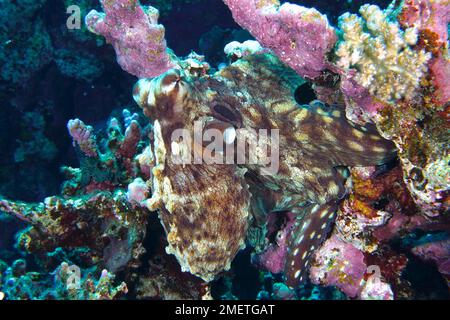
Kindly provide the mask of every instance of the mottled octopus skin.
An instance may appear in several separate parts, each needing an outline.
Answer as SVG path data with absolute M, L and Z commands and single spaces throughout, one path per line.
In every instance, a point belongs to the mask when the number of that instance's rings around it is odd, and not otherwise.
M 159 215 L 168 235 L 168 252 L 175 254 L 183 268 L 207 281 L 211 280 L 222 271 L 227 269 L 239 249 L 243 247 L 254 201 L 262 204 L 266 213 L 273 211 L 291 211 L 297 213 L 297 218 L 290 235 L 288 257 L 285 269 L 288 285 L 295 286 L 304 280 L 311 255 L 325 239 L 334 220 L 337 204 L 346 194 L 339 168 L 343 166 L 365 166 L 381 164 L 394 156 L 394 148 L 391 143 L 381 138 L 372 126 L 358 127 L 348 123 L 343 112 L 317 103 L 305 106 L 298 105 L 294 97 L 294 92 L 304 81 L 271 54 L 259 54 L 246 57 L 223 69 L 212 76 L 193 79 L 179 70 L 171 70 L 157 78 L 140 80 L 134 90 L 135 101 L 143 108 L 146 115 L 155 121 L 155 151 L 157 163 L 153 171 L 153 196 L 148 205 L 152 210 L 159 209 Z M 280 129 L 280 168 L 276 175 L 262 175 L 258 165 L 174 165 L 170 159 L 170 133 L 177 128 L 192 128 L 193 120 L 201 120 L 206 127 L 211 123 L 221 123 L 238 128 Z M 226 108 L 229 112 L 218 112 L 217 105 Z M 201 145 L 193 149 L 201 153 Z

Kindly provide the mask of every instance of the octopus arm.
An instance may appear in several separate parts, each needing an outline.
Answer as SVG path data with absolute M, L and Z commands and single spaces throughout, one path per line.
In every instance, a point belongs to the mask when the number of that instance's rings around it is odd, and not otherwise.
M 326 154 L 329 159 L 332 166 L 370 166 L 383 164 L 394 158 L 396 154 L 396 150 L 394 144 L 380 136 L 374 125 L 369 124 L 365 126 L 360 126 L 349 122 L 345 117 L 345 113 L 336 108 L 326 106 L 319 102 L 312 102 L 310 105 L 300 106 L 289 115 L 295 136 L 302 146 L 311 148 L 313 152 L 320 154 Z
M 293 227 L 289 241 L 288 251 L 285 269 L 287 284 L 292 287 L 295 287 L 306 280 L 309 267 L 314 252 L 323 242 L 326 238 L 334 222 L 337 208 L 337 201 L 331 201 L 322 205 L 318 204 L 309 205 L 302 219 L 298 218 Z

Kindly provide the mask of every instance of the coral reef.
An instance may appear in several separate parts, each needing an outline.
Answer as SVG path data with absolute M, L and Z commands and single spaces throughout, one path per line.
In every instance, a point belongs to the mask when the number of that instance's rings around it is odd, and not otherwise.
M 415 27 L 422 33 L 432 33 L 435 40 L 432 45 L 436 49 L 447 46 L 448 34 L 448 25 L 450 17 L 450 9 L 446 0 L 406 0 L 403 5 L 399 18 L 400 24 L 406 28 Z
M 164 36 L 165 31 L 162 25 L 157 24 L 159 14 L 157 10 L 150 6 L 141 6 L 138 0 L 130 1 L 116 0 L 114 1 L 101 1 L 104 13 L 100 13 L 94 10 L 89 13 L 85 18 L 88 29 L 96 34 L 100 34 L 106 38 L 107 42 L 112 44 L 116 51 L 118 64 L 126 71 L 140 78 L 151 77 L 158 75 L 174 67 L 170 54 L 168 53 Z
M 439 271 L 446 279 L 447 283 L 450 288 L 450 261 L 449 257 L 450 253 L 450 242 L 449 238 L 444 240 L 436 241 L 420 244 L 412 249 L 413 254 L 417 255 L 422 259 L 426 261 L 431 261 L 437 265 Z
M 20 259 L 15 261 L 10 268 L 7 264 L 0 260 L 0 288 L 3 293 L 5 298 L 9 300 L 48 300 L 52 299 L 63 300 L 110 300 L 119 298 L 122 295 L 126 294 L 128 290 L 126 284 L 122 283 L 117 286 L 114 285 L 114 275 L 105 270 L 102 271 L 98 280 L 93 279 L 93 275 L 90 272 L 82 277 L 80 269 L 74 265 L 70 266 L 65 261 L 50 275 L 41 274 L 37 272 L 32 272 L 27 270 L 27 265 L 25 260 Z
M 316 254 L 316 258 L 310 271 L 312 282 L 318 284 L 320 283 L 339 287 L 345 294 L 351 298 L 357 296 L 362 287 L 360 282 L 363 282 L 364 275 L 368 267 L 364 262 L 364 255 L 350 244 L 343 242 L 334 235 L 328 239 Z
M 139 277 L 137 287 L 136 285 L 137 298 L 142 299 L 153 299 L 176 300 L 182 299 L 197 300 L 202 299 L 207 293 L 208 289 L 206 284 L 200 279 L 188 273 L 180 272 L 180 267 L 176 260 L 173 256 L 169 255 L 165 252 L 166 240 L 162 232 L 156 242 L 155 252 L 152 257 L 148 262 L 147 269 L 142 276 Z
M 449 123 L 446 118 L 448 99 L 444 94 L 446 83 L 443 79 L 448 77 L 448 59 L 447 44 L 436 40 L 448 36 L 440 26 L 448 24 L 449 18 L 448 9 L 443 9 L 440 14 L 435 14 L 433 23 L 427 23 L 430 13 L 440 8 L 439 1 L 420 10 L 413 9 L 415 1 L 405 1 L 404 7 L 395 9 L 391 7 L 383 12 L 375 6 L 364 6 L 361 11 L 365 19 L 370 18 L 367 28 L 378 32 L 377 37 L 359 34 L 368 41 L 375 41 L 379 44 L 383 59 L 379 61 L 373 60 L 374 55 L 367 51 L 369 60 L 363 60 L 364 50 L 348 50 L 347 43 L 363 43 L 356 38 L 351 40 L 354 30 L 361 30 L 361 19 L 354 15 L 342 17 L 341 26 L 344 31 L 344 41 L 336 52 L 342 57 L 337 62 L 347 69 L 356 61 L 365 61 L 366 67 L 359 67 L 357 71 L 350 69 L 344 77 L 341 85 L 347 104 L 347 115 L 356 122 L 375 122 L 382 136 L 395 142 L 398 150 L 404 173 L 404 179 L 415 201 L 423 212 L 431 216 L 436 216 L 448 210 L 448 202 L 449 180 L 448 175 Z M 385 72 L 385 65 L 389 63 L 389 56 L 399 60 L 402 55 L 394 52 L 388 54 L 389 44 L 395 52 L 395 43 L 403 43 L 402 54 L 410 55 L 401 62 L 397 61 L 393 65 L 393 72 L 399 72 L 398 66 L 405 65 L 403 71 L 407 71 L 407 79 L 399 73 L 392 77 L 387 74 L 379 78 L 380 84 L 375 81 L 360 84 L 367 87 L 368 92 L 356 82 L 364 78 L 371 79 L 370 72 Z M 403 89 L 394 83 L 389 83 L 391 78 L 401 80 L 400 86 L 406 85 Z M 387 32 L 383 35 L 382 30 L 389 30 L 394 38 L 390 39 Z M 400 11 L 399 22 L 396 21 L 395 14 Z M 409 16 L 413 10 L 418 17 L 413 18 Z M 383 38 L 388 39 L 388 45 L 383 45 Z M 419 17 L 424 20 L 423 24 L 418 22 Z M 388 89 L 390 93 L 383 88 L 388 83 Z M 417 69 L 408 71 L 408 66 Z M 360 28 L 352 29 L 356 23 Z M 374 43 L 371 50 L 378 47 Z M 429 69 L 429 75 L 423 72 Z M 399 26 L 406 26 L 403 31 Z M 408 40 L 410 34 L 414 39 Z M 350 38 L 345 40 L 347 34 Z M 405 92 L 406 88 L 410 93 Z
M 388 11 L 384 12 L 374 5 L 366 5 L 360 8 L 361 19 L 356 15 L 346 14 L 341 16 L 339 25 L 343 33 L 343 39 L 336 52 L 338 58 L 337 65 L 345 69 L 353 68 L 358 70 L 355 80 L 360 85 L 369 90 L 370 94 L 384 102 L 389 102 L 404 98 L 413 98 L 423 76 L 427 70 L 427 63 L 432 56 L 424 50 L 415 51 L 411 48 L 418 42 L 418 29 L 410 28 L 402 31 L 398 23 L 389 21 L 389 17 L 392 13 Z
M 53 252 L 60 247 L 73 249 L 80 248 L 87 251 L 84 256 L 85 262 L 92 265 L 100 262 L 112 272 L 137 263 L 136 259 L 143 253 L 141 242 L 145 234 L 145 219 L 148 212 L 143 209 L 132 209 L 128 203 L 125 194 L 118 192 L 113 195 L 107 192 L 99 192 L 94 194 L 68 200 L 57 197 L 47 198 L 44 203 L 31 205 L 4 200 L 0 200 L 0 207 L 3 212 L 14 215 L 21 220 L 29 223 L 32 227 L 19 234 L 18 245 L 22 249 L 37 256 L 42 255 L 45 260 L 46 253 Z M 130 210 L 134 212 L 133 216 L 127 215 Z
M 224 0 L 225 4 L 229 7 L 236 22 L 249 31 L 263 46 L 272 50 L 279 58 L 302 76 L 310 78 L 318 77 L 327 66 L 326 56 L 332 49 L 337 39 L 335 32 L 328 22 L 327 18 L 314 9 L 308 9 L 304 7 L 287 3 L 281 4 L 276 0 L 252 0 L 248 1 L 236 0 Z
M 290 234 L 294 221 L 293 215 L 288 216 L 287 221 L 285 222 L 283 227 L 278 230 L 275 228 L 269 228 L 275 230 L 268 230 L 268 235 L 270 235 L 270 231 L 277 232 L 276 237 L 276 243 L 272 243 L 266 248 L 264 252 L 260 253 L 256 258 L 256 264 L 269 271 L 275 274 L 283 272 L 285 267 L 287 251 L 288 249 L 288 241 Z M 269 215 L 268 224 L 270 224 L 272 219 L 271 220 Z
M 9 25 L 21 20 L 13 18 L 0 33 L 14 61 L 0 54 L 2 80 L 17 84 L 37 76 L 48 65 L 50 71 L 79 84 L 96 80 L 115 82 L 117 73 L 106 71 L 114 49 L 119 66 L 130 75 L 124 86 L 140 77 L 130 96 L 142 110 L 115 93 L 112 107 L 96 85 L 76 87 L 75 100 L 97 90 L 110 116 L 106 123 L 86 118 L 86 123 L 67 112 L 46 118 L 42 110 L 19 109 L 23 117 L 9 116 L 22 123 L 14 160 L 20 164 L 34 158 L 45 162 L 57 157 L 58 138 L 54 143 L 46 129 L 48 120 L 70 119 L 66 126 L 79 161 L 79 168 L 64 166 L 61 171 L 66 177 L 59 195 L 32 202 L 12 201 L 0 195 L 0 228 L 7 214 L 27 226 L 16 234 L 15 253 L 0 245 L 0 289 L 7 299 L 227 299 L 248 298 L 285 300 L 306 299 L 407 299 L 449 296 L 449 210 L 450 202 L 448 25 L 450 16 L 448 0 L 416 0 L 394 1 L 385 11 L 374 5 L 361 6 L 360 15 L 345 13 L 335 29 L 318 10 L 275 0 L 224 0 L 237 23 L 248 30 L 257 41 L 215 29 L 214 46 L 226 39 L 233 40 L 210 66 L 204 56 L 192 52 L 182 60 L 167 48 L 164 27 L 158 23 L 159 11 L 136 0 L 100 0 L 104 12 L 90 11 L 85 18 L 86 28 L 97 35 L 95 40 L 84 28 L 78 32 L 64 31 L 64 37 L 75 39 L 75 45 L 62 44 L 42 18 L 45 1 L 16 1 L 7 7 L 8 14 L 23 10 L 24 20 L 36 15 L 36 35 L 28 22 L 13 36 Z M 425 278 L 431 274 L 437 289 L 433 294 L 418 286 L 414 270 Z M 10 45 L 30 37 L 32 43 L 26 56 L 33 62 L 14 58 L 24 50 Z M 182 3 L 154 1 L 167 15 L 171 6 L 178 8 Z M 80 2 L 84 12 L 93 5 L 90 0 Z M 82 44 L 104 57 L 84 50 Z M 209 48 L 205 37 L 200 45 Z M 198 4 L 200 0 L 181 1 Z
M 136 120 L 130 121 L 124 137 L 121 133 L 118 120 L 111 118 L 106 141 L 107 152 L 101 153 L 91 127 L 86 126 L 79 120 L 69 121 L 68 128 L 80 149 L 81 169 L 64 167 L 64 171 L 70 179 L 63 184 L 62 196 L 48 197 L 41 203 L 31 204 L 9 201 L 5 199 L 0 199 L 0 210 L 28 223 L 31 226 L 19 235 L 18 246 L 25 251 L 41 257 L 45 260 L 49 259 L 48 254 L 60 248 L 80 249 L 85 250 L 83 257 L 84 263 L 91 265 L 101 265 L 112 272 L 129 267 L 136 268 L 139 264 L 138 258 L 144 251 L 141 243 L 145 236 L 148 210 L 133 202 L 128 201 L 126 189 L 138 175 L 137 153 L 137 146 L 141 138 L 140 128 Z

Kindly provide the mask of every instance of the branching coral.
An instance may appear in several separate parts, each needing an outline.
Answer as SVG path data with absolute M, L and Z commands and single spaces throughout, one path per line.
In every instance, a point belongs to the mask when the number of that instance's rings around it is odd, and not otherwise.
M 142 135 L 141 128 L 137 121 L 137 116 L 126 110 L 123 113 L 127 127 L 123 135 L 119 120 L 113 117 L 110 121 L 105 139 L 99 139 L 95 136 L 93 128 L 86 125 L 79 119 L 69 121 L 68 129 L 79 151 L 81 168 L 66 168 L 62 169 L 70 179 L 63 184 L 62 196 L 48 197 L 43 203 L 30 204 L 0 199 L 0 210 L 17 217 L 31 226 L 19 235 L 18 246 L 25 251 L 34 254 L 44 260 L 49 259 L 48 254 L 62 248 L 74 250 L 81 249 L 86 251 L 83 255 L 88 265 L 99 265 L 113 272 L 126 268 L 135 267 L 139 264 L 138 259 L 143 252 L 142 243 L 146 233 L 146 222 L 149 211 L 132 200 L 137 197 L 128 197 L 126 191 L 128 184 L 133 191 L 133 182 L 140 177 L 139 165 L 136 157 L 141 147 L 146 145 L 141 141 Z M 146 196 L 145 192 L 139 196 Z
M 118 63 L 124 70 L 140 78 L 157 76 L 175 66 L 174 62 L 172 61 L 173 57 L 168 53 L 164 36 L 165 32 L 164 27 L 157 23 L 159 14 L 157 10 L 150 6 L 141 6 L 138 0 L 112 0 L 106 1 L 101 1 L 105 13 L 100 13 L 94 10 L 89 13 L 85 19 L 88 29 L 92 32 L 103 35 L 109 43 L 113 45 L 116 51 Z
M 114 194 L 103 192 L 68 200 L 58 197 L 47 198 L 44 203 L 32 204 L 27 204 L 0 199 L 0 210 L 4 212 L 15 216 L 28 223 L 31 227 L 22 232 L 18 240 L 19 247 L 25 251 L 45 258 L 46 253 L 55 251 L 59 247 L 74 249 L 79 248 L 87 249 L 85 256 L 87 263 L 91 265 L 100 263 L 113 272 L 137 264 L 137 259 L 143 252 L 141 244 L 146 231 L 146 218 L 149 212 L 145 209 L 128 203 L 125 193 L 119 191 Z
M 120 121 L 116 118 L 111 118 L 108 124 L 106 139 L 97 139 L 92 127 L 87 125 L 82 121 L 78 119 L 70 120 L 67 125 L 68 130 L 73 139 L 75 145 L 79 151 L 81 166 L 81 170 L 64 167 L 63 171 L 70 179 L 64 183 L 64 193 L 69 194 L 73 194 L 86 187 L 87 191 L 101 189 L 111 190 L 116 186 L 125 187 L 135 179 L 139 172 L 139 167 L 137 158 L 137 153 L 145 146 L 145 142 L 141 141 L 143 131 L 137 120 L 137 115 L 131 115 L 129 111 L 125 109 L 123 112 L 125 127 L 124 133 Z
M 376 6 L 363 6 L 361 10 L 363 18 L 347 14 L 342 17 L 340 25 L 343 30 L 343 40 L 337 50 L 338 62 L 345 69 L 339 88 L 345 100 L 347 116 L 356 123 L 374 122 L 382 136 L 395 142 L 398 150 L 404 174 L 404 180 L 413 198 L 423 212 L 430 216 L 437 216 L 449 209 L 448 199 L 449 185 L 448 174 L 449 127 L 448 116 L 448 92 L 449 65 L 447 47 L 447 31 L 442 27 L 448 25 L 450 15 L 444 1 L 404 1 L 400 8 L 389 7 L 384 13 Z
M 385 11 L 374 5 L 366 5 L 360 8 L 361 18 L 353 14 L 344 14 L 340 19 L 339 25 L 343 33 L 343 40 L 336 51 L 339 66 L 347 70 L 353 68 L 358 70 L 355 79 L 359 84 L 368 89 L 371 94 L 384 102 L 391 102 L 403 98 L 412 98 L 420 84 L 421 79 L 427 70 L 427 63 L 432 56 L 424 50 L 416 51 L 411 47 L 417 43 L 419 31 L 415 28 L 409 28 L 402 32 L 398 23 L 388 17 L 393 12 Z
M 302 76 L 310 78 L 318 77 L 327 66 L 326 55 L 333 47 L 337 39 L 334 29 L 329 24 L 327 18 L 314 9 L 310 9 L 289 3 L 280 4 L 279 0 L 224 0 L 225 4 L 229 7 L 236 22 L 246 29 L 265 47 L 272 50 L 279 58 Z
M 93 128 L 84 124 L 84 122 L 78 119 L 69 120 L 67 126 L 69 133 L 77 144 L 83 153 L 89 157 L 93 157 L 98 156 L 98 151 L 95 139 L 95 135 L 93 133 Z
M 107 300 L 116 299 L 124 295 L 129 291 L 124 281 L 116 287 L 114 280 L 115 276 L 106 270 L 102 271 L 98 280 L 95 280 L 90 272 L 86 274 L 82 274 L 82 270 L 76 265 L 70 265 L 66 262 L 64 262 L 50 274 L 47 275 L 36 272 L 28 271 L 27 265 L 25 260 L 20 259 L 13 262 L 12 267 L 2 266 L 0 260 L 0 290 L 6 300 L 40 300 L 44 299 L 73 300 Z

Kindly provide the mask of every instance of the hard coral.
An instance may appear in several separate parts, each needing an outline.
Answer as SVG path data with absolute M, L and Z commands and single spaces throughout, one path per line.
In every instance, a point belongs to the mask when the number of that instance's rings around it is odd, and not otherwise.
M 279 0 L 224 0 L 225 4 L 229 7 L 236 22 L 248 31 L 260 42 L 262 46 L 272 50 L 281 60 L 296 71 L 299 75 L 309 78 L 317 78 L 328 65 L 326 55 L 333 47 L 337 39 L 334 29 L 329 24 L 327 18 L 314 9 L 310 9 L 289 3 L 280 4 Z
M 140 78 L 151 77 L 159 75 L 175 66 L 173 59 L 166 46 L 166 42 L 164 37 L 165 31 L 163 26 L 157 23 L 159 14 L 157 10 L 150 6 L 141 6 L 138 0 L 101 0 L 102 6 L 105 12 L 103 14 L 93 10 L 85 17 L 86 24 L 89 30 L 94 33 L 103 35 L 109 43 L 113 45 L 117 55 L 117 60 L 120 66 L 126 71 Z
M 30 227 L 18 237 L 19 245 L 50 265 L 64 249 L 83 254 L 79 258 L 86 265 L 123 273 L 135 281 L 138 298 L 190 298 L 209 297 L 209 284 L 179 270 L 187 271 L 209 282 L 228 270 L 238 251 L 249 243 L 256 244 L 261 266 L 279 274 L 284 269 L 286 281 L 275 285 L 260 296 L 284 299 L 297 298 L 293 288 L 305 282 L 310 265 L 312 281 L 325 285 L 335 285 L 350 297 L 388 299 L 398 295 L 399 279 L 408 259 L 392 250 L 387 243 L 417 228 L 425 228 L 448 208 L 448 134 L 444 116 L 446 68 L 444 45 L 428 28 L 416 32 L 417 24 L 402 32 L 395 21 L 391 9 L 385 12 L 374 6 L 364 6 L 361 10 L 364 20 L 347 14 L 342 19 L 344 39 L 338 50 L 340 69 L 330 63 L 327 58 L 338 38 L 326 19 L 315 10 L 271 0 L 225 0 L 238 23 L 249 29 L 261 43 L 281 59 L 256 46 L 257 52 L 230 50 L 239 60 L 214 74 L 202 57 L 193 53 L 184 61 L 175 61 L 166 48 L 163 27 L 157 24 L 157 12 L 134 1 L 104 0 L 105 13 L 91 12 L 85 20 L 92 31 L 102 34 L 113 44 L 122 68 L 137 76 L 154 78 L 140 80 L 133 91 L 136 101 L 152 121 L 150 136 L 140 127 L 138 115 L 123 111 L 125 131 L 117 118 L 110 119 L 106 133 L 94 136 L 94 130 L 78 120 L 70 122 L 68 128 L 77 146 L 82 164 L 80 169 L 64 168 L 71 180 L 65 183 L 62 197 L 52 197 L 34 205 L 0 199 L 0 209 L 28 223 Z M 233 144 L 238 136 L 262 128 L 280 130 L 279 140 L 275 142 L 281 151 L 277 170 L 270 175 L 262 163 L 218 164 L 175 164 L 174 156 L 203 154 L 209 149 L 195 141 L 193 150 L 172 138 L 173 130 L 183 127 L 192 133 L 195 119 L 204 128 L 214 128 L 227 137 L 225 143 Z M 150 210 L 157 210 L 167 238 L 159 238 L 158 247 L 142 276 L 138 272 Z M 378 170 L 394 157 L 393 145 L 378 135 L 376 129 L 366 122 L 375 122 L 380 133 L 396 143 L 406 183 L 415 202 L 430 219 L 417 212 L 402 182 L 399 167 L 377 177 Z M 283 62 L 305 77 L 312 79 L 331 106 L 317 100 L 300 106 L 296 98 L 305 81 L 285 66 Z M 111 275 L 103 270 L 98 284 L 86 281 L 94 298 L 114 297 L 126 287 L 111 288 Z M 282 215 L 279 211 L 292 213 L 292 220 L 265 235 L 268 211 Z M 351 166 L 350 196 L 340 204 L 348 192 L 344 186 L 347 171 L 342 166 Z M 347 121 L 341 107 L 345 99 L 348 115 L 357 115 L 359 126 Z M 15 278 L 27 275 L 21 261 L 13 265 Z M 431 53 L 434 57 L 429 78 L 422 76 Z M 431 250 L 439 256 L 439 267 L 449 252 L 443 250 Z M 57 272 L 61 278 L 68 277 L 66 263 Z M 379 266 L 379 273 L 370 275 L 371 266 Z M 336 216 L 336 227 L 327 241 Z M 276 241 L 270 237 L 279 231 Z M 232 298 L 230 283 L 227 296 Z
M 140 275 L 137 286 L 137 297 L 140 299 L 160 299 L 167 300 L 194 299 L 199 300 L 206 292 L 206 283 L 200 279 L 188 273 L 180 272 L 180 267 L 175 258 L 166 254 L 165 249 L 166 241 L 162 232 L 160 236 L 157 240 L 155 251 L 148 263 L 148 268 Z
M 417 256 L 426 261 L 430 261 L 436 264 L 440 273 L 444 276 L 446 280 L 449 287 L 450 287 L 450 239 L 445 239 L 443 240 L 437 241 L 420 244 L 412 249 L 413 254 Z
M 401 169 L 398 167 L 386 173 L 377 175 L 376 168 L 351 168 L 351 178 L 348 183 L 351 190 L 349 197 L 342 202 L 336 221 L 336 229 L 340 238 L 352 244 L 359 249 L 365 252 L 373 252 L 378 248 L 381 238 L 375 238 L 374 234 L 400 217 L 404 217 L 403 221 L 410 219 L 425 222 L 426 220 L 417 216 L 418 211 L 403 182 Z M 399 233 L 401 229 L 396 229 L 395 235 Z M 402 228 L 407 228 L 406 221 Z
M 141 141 L 142 135 L 142 128 L 135 119 L 131 120 L 126 117 L 128 113 L 124 112 L 124 121 L 127 125 L 124 134 L 119 120 L 115 118 L 110 119 L 107 130 L 107 135 L 106 139 L 97 139 L 92 127 L 85 125 L 80 119 L 70 120 L 67 125 L 69 132 L 73 139 L 79 153 L 81 165 L 81 169 L 74 169 L 65 167 L 63 171 L 70 179 L 64 183 L 63 192 L 67 194 L 84 193 L 99 189 L 112 191 L 115 186 L 124 187 L 133 181 L 139 173 L 139 164 L 136 158 L 139 150 L 146 144 Z
M 448 24 L 450 21 L 450 2 L 447 0 L 405 0 L 398 19 L 401 25 L 406 28 L 410 28 L 413 27 L 418 29 L 423 33 L 432 33 L 427 38 L 435 37 L 436 41 L 433 46 L 437 49 L 443 46 L 447 46 L 448 32 Z
M 411 47 L 417 43 L 418 35 L 417 29 L 411 28 L 402 31 L 398 23 L 389 19 L 390 11 L 382 11 L 376 5 L 366 5 L 360 8 L 361 18 L 354 14 L 344 14 L 340 19 L 339 27 L 343 30 L 343 38 L 336 52 L 338 59 L 337 65 L 347 70 L 352 68 L 357 69 L 355 80 L 377 98 L 384 102 L 391 102 L 403 98 L 412 98 L 416 92 L 427 69 L 427 63 L 432 56 L 424 50 L 416 51 Z
M 69 133 L 77 144 L 81 150 L 84 154 L 90 157 L 94 157 L 98 156 L 98 151 L 95 139 L 95 136 L 93 132 L 93 128 L 84 124 L 84 122 L 78 119 L 69 120 L 67 126 Z
M 436 34 L 429 30 L 449 22 L 447 8 L 438 13 L 442 1 L 404 1 L 401 8 L 390 7 L 383 12 L 376 6 L 363 6 L 361 11 L 365 20 L 354 15 L 346 14 L 341 19 L 344 40 L 337 49 L 338 63 L 345 68 L 339 87 L 346 103 L 346 113 L 349 119 L 357 123 L 375 122 L 382 136 L 393 141 L 396 145 L 403 170 L 404 180 L 415 202 L 423 213 L 430 216 L 437 216 L 449 209 L 448 154 L 449 145 L 448 98 L 446 93 L 449 64 L 446 43 L 431 40 L 427 35 Z M 404 13 L 399 16 L 400 22 L 396 21 L 395 14 L 400 11 Z M 447 37 L 447 32 L 439 32 L 440 37 Z M 366 67 L 358 64 L 365 62 Z M 358 70 L 352 69 L 353 64 Z
M 66 262 L 61 263 L 53 272 L 47 275 L 27 270 L 27 265 L 24 259 L 15 260 L 12 266 L 0 270 L 0 279 L 4 278 L 2 283 L 0 280 L 0 290 L 6 300 L 39 300 L 46 299 L 51 300 L 55 299 L 62 300 L 109 300 L 116 299 L 123 296 L 129 291 L 124 281 L 116 287 L 114 280 L 115 276 L 106 270 L 102 271 L 98 280 L 94 280 L 92 272 L 85 272 L 75 265 L 70 265 Z
M 364 276 L 367 270 L 367 266 L 365 262 L 363 253 L 351 245 L 346 243 L 339 239 L 336 235 L 332 235 L 316 253 L 310 272 L 311 279 L 313 283 L 318 284 L 332 285 L 336 286 L 348 296 L 353 298 L 359 295 L 362 289 L 364 281 Z
M 128 267 L 138 265 L 137 260 L 143 252 L 141 243 L 146 233 L 146 220 L 148 213 L 147 209 L 134 206 L 129 203 L 124 192 L 119 191 L 114 194 L 104 192 L 67 200 L 59 197 L 49 197 L 43 203 L 29 204 L 0 200 L 0 210 L 29 223 L 31 227 L 22 232 L 18 240 L 20 248 L 28 252 L 45 258 L 45 254 L 53 251 L 60 247 L 73 249 L 78 248 L 88 248 L 89 263 L 92 265 L 100 263 L 113 272 Z

